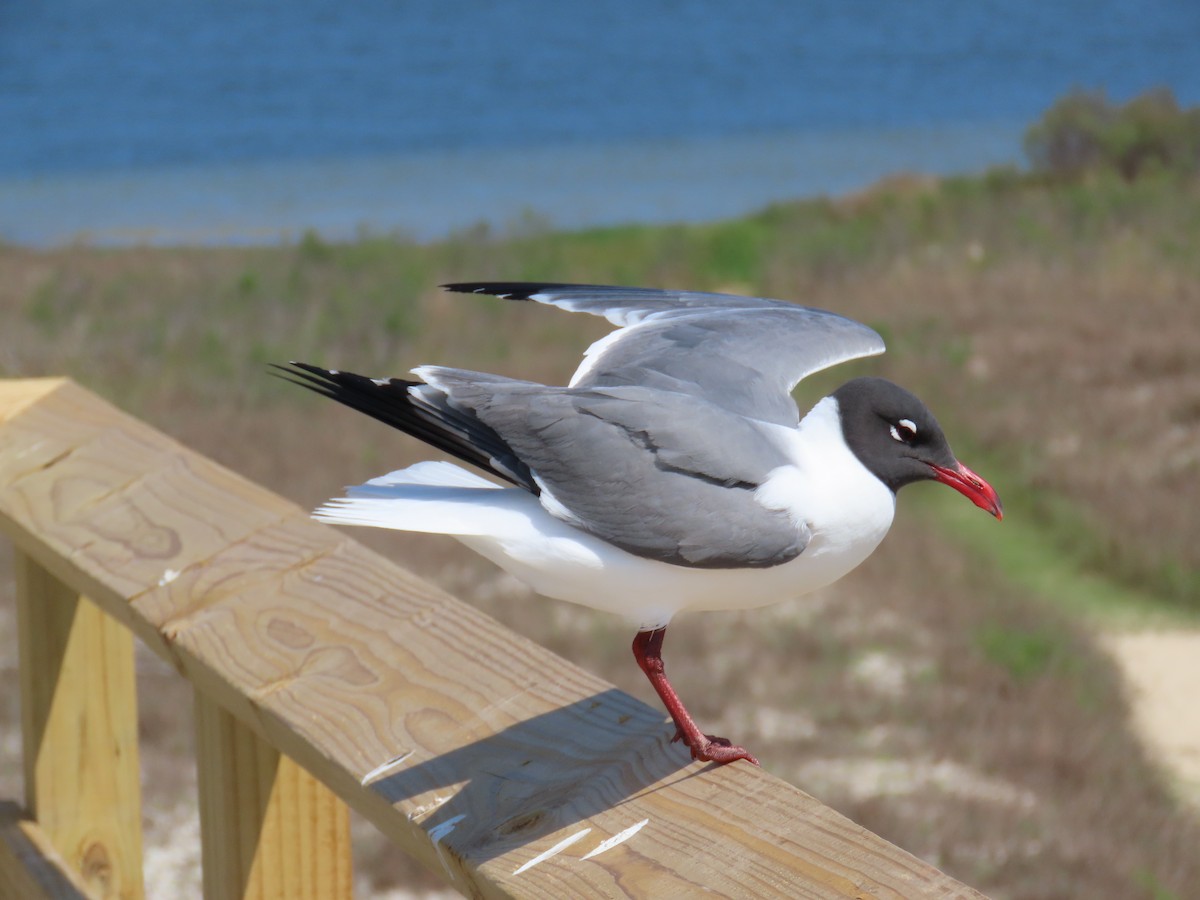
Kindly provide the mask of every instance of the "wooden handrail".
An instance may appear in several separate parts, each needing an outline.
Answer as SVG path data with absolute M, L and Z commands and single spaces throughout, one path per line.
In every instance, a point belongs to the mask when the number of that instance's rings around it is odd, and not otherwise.
M 759 769 L 738 764 L 716 769 L 689 762 L 661 714 L 418 579 L 340 533 L 311 521 L 306 511 L 207 460 L 66 380 L 0 381 L 0 524 L 29 568 L 22 615 L 52 618 L 55 603 L 89 609 L 81 596 L 149 645 L 196 688 L 205 896 L 349 897 L 349 849 L 345 810 L 326 790 L 369 818 L 395 843 L 467 895 L 493 897 L 631 896 L 844 897 L 979 897 L 977 893 Z M 109 858 L 108 883 L 92 879 L 91 888 L 112 896 L 139 896 L 138 860 L 135 809 L 111 837 L 98 838 Z M 53 707 L 70 687 L 65 665 L 43 662 L 41 675 Z M 36 786 L 43 755 L 58 753 L 53 730 L 25 739 Z M 47 837 L 71 866 L 88 878 L 87 862 L 46 827 Z M 95 766 L 131 756 L 89 749 Z M 108 649 L 100 657 L 126 657 L 128 648 Z M 42 793 L 31 815 L 41 823 Z M 136 790 L 118 799 L 136 807 Z M 131 695 L 115 704 L 132 710 Z

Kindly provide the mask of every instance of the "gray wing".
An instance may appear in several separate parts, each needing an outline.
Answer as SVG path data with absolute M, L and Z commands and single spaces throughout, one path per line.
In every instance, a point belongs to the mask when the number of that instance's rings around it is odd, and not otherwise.
M 799 415 L 789 393 L 803 377 L 838 363 L 884 352 L 884 342 L 874 329 L 827 311 L 766 299 L 722 294 L 583 285 L 508 283 L 447 284 L 448 289 L 532 301 L 602 316 L 620 328 L 591 346 L 570 385 L 579 388 L 639 385 L 701 397 L 720 407 L 753 418 L 781 424 L 796 424 Z
M 636 387 L 580 389 L 475 381 L 473 372 L 422 366 L 419 374 L 459 409 L 467 409 L 503 439 L 532 473 L 548 509 L 580 528 L 631 553 L 681 565 L 719 568 L 772 566 L 790 560 L 802 552 L 810 536 L 784 512 L 763 507 L 753 493 L 786 458 L 754 422 L 692 396 Z

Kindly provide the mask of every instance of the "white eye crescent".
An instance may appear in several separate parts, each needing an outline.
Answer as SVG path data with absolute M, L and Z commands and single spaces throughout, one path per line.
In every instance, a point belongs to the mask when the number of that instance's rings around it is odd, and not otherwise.
M 903 443 L 909 443 L 915 438 L 917 431 L 915 423 L 908 419 L 901 419 L 895 424 L 890 426 L 890 435 L 897 441 Z

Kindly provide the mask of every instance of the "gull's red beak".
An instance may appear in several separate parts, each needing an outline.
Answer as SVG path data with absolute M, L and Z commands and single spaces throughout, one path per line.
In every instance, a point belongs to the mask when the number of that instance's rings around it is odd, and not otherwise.
M 1003 517 L 1003 508 L 996 492 L 989 484 L 964 465 L 956 462 L 956 470 L 930 463 L 930 467 L 936 480 L 953 488 L 968 498 L 977 506 L 992 514 L 1000 521 Z

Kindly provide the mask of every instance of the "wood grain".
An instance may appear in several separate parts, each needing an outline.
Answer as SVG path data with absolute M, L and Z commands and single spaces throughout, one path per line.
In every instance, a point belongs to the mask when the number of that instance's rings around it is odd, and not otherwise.
M 202 694 L 195 695 L 197 768 L 200 794 L 204 897 L 208 900 L 260 900 L 283 897 L 293 900 L 351 900 L 353 894 L 349 816 L 348 808 L 316 779 Z
M 0 524 L 21 548 L 125 622 L 191 681 L 196 690 L 313 774 L 385 832 L 395 843 L 470 896 L 493 897 L 722 897 L 979 897 L 977 893 L 759 769 L 739 764 L 715 769 L 692 763 L 670 737 L 664 716 L 391 564 L 335 531 L 310 521 L 305 512 L 171 442 L 69 382 L 6 414 L 0 389 Z M 363 787 L 363 777 L 382 765 L 386 767 Z M 604 840 L 632 835 L 607 849 Z
M 136 900 L 142 897 L 142 835 L 133 636 L 131 632 L 21 552 L 15 558 L 26 795 L 28 807 L 50 842 L 98 897 Z

